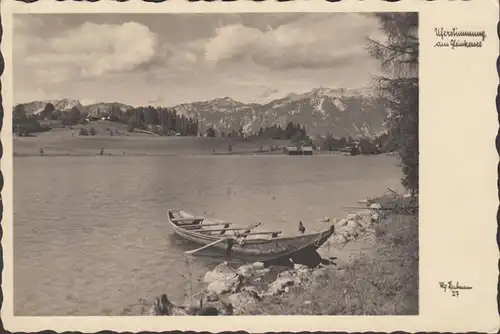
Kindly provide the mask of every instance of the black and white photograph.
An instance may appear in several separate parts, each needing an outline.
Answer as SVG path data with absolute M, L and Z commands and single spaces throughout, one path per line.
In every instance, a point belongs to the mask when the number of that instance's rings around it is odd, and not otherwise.
M 15 316 L 336 315 L 419 315 L 419 74 L 419 14 L 414 12 L 347 13 L 323 13 L 17 14 L 13 16 L 13 112 L 12 122 L 14 181 L 13 259 L 13 299 Z

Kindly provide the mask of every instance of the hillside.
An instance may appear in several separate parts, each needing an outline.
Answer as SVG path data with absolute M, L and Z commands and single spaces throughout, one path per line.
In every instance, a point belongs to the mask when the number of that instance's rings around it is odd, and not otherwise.
M 40 114 L 44 109 L 47 104 L 52 103 L 56 110 L 63 111 L 68 111 L 75 107 L 76 107 L 82 111 L 85 110 L 80 101 L 71 99 L 60 99 L 62 100 L 57 100 L 35 101 L 23 104 L 25 111 L 28 115 L 36 114 Z
M 126 112 L 128 110 L 133 109 L 133 107 L 122 103 L 114 102 L 100 102 L 102 103 L 97 103 L 89 105 L 83 107 L 82 110 L 85 114 L 96 117 L 100 117 L 104 115 L 112 114 L 114 109 L 122 113 Z
M 366 91 L 346 91 L 321 88 L 304 94 L 290 94 L 283 98 L 275 100 L 263 105 L 257 104 L 244 104 L 228 98 L 184 104 L 173 107 L 176 111 L 186 116 L 193 117 L 199 120 L 202 128 L 212 127 L 220 131 L 228 131 L 242 127 L 245 132 L 256 133 L 259 129 L 276 123 L 283 127 L 290 121 L 296 124 L 304 124 L 309 135 L 323 135 L 330 133 L 337 137 L 350 136 L 354 137 L 365 136 L 374 136 L 385 130 L 384 121 L 387 114 L 386 109 L 377 103 L 375 99 Z
M 266 104 L 251 103 L 247 104 L 233 100 L 229 97 L 219 98 L 208 101 L 185 103 L 172 107 L 178 114 L 197 119 L 202 130 L 212 127 L 219 131 L 228 132 L 242 128 L 245 133 L 256 133 L 261 128 L 275 124 L 283 126 L 291 121 L 296 124 L 304 125 L 309 135 L 325 135 L 329 133 L 336 137 L 347 137 L 374 136 L 385 130 L 384 121 L 387 114 L 385 107 L 377 103 L 368 90 L 351 90 L 319 88 L 303 94 L 290 94 L 280 99 L 274 100 Z M 99 116 L 114 113 L 123 113 L 134 108 L 131 106 L 116 102 L 106 103 L 106 102 L 82 106 L 79 101 L 66 99 L 58 101 L 35 101 L 24 105 L 28 114 L 36 114 L 43 110 L 47 103 L 52 102 L 57 110 L 66 111 L 76 106 L 85 115 Z

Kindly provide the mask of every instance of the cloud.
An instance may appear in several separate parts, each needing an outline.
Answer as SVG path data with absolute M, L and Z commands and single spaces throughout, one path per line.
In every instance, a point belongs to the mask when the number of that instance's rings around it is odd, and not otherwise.
M 14 46 L 14 92 L 16 100 L 26 100 L 31 95 L 33 100 L 55 93 L 62 97 L 83 98 L 95 100 L 114 100 L 139 105 L 155 102 L 171 105 L 188 101 L 202 100 L 225 96 L 248 102 L 254 101 L 265 102 L 292 92 L 304 92 L 322 85 L 332 87 L 355 87 L 366 84 L 379 63 L 365 52 L 366 36 L 377 33 L 378 23 L 371 15 L 351 14 L 307 14 L 298 13 L 291 15 L 282 14 L 217 16 L 203 15 L 187 19 L 180 14 L 171 20 L 138 16 L 78 16 L 76 20 L 67 15 L 58 16 L 28 15 L 15 19 Z
M 146 26 L 133 22 L 129 22 L 119 25 L 85 23 L 78 28 L 67 32 L 62 36 L 53 39 L 47 43 L 50 49 L 69 57 L 75 57 L 81 69 L 81 74 L 86 77 L 98 76 L 110 72 L 117 72 L 130 70 L 135 68 L 139 65 L 150 60 L 155 54 L 158 44 L 158 40 L 156 34 L 152 33 Z
M 239 24 L 227 25 L 216 29 L 216 35 L 205 43 L 205 57 L 208 62 L 215 63 L 233 62 L 243 59 L 250 59 L 256 64 L 267 67 L 281 69 L 300 67 L 307 68 L 319 68 L 347 64 L 368 56 L 364 48 L 366 44 L 366 37 L 376 32 L 378 25 L 377 21 L 365 15 L 353 14 L 339 14 L 325 16 L 313 15 L 293 21 L 265 31 Z
M 13 28 L 16 33 L 20 33 L 33 30 L 39 28 L 43 25 L 43 21 L 41 17 L 27 14 L 14 14 L 13 17 Z
M 158 37 L 145 26 L 134 22 L 127 22 L 122 24 L 105 24 L 85 23 L 76 28 L 70 29 L 56 36 L 45 39 L 31 35 L 20 33 L 16 40 L 19 45 L 15 52 L 24 54 L 22 64 L 33 68 L 35 75 L 39 74 L 39 78 L 52 82 L 60 82 L 81 77 L 97 77 L 103 74 L 133 70 L 140 65 L 149 61 L 155 56 L 158 48 Z M 25 49 L 29 47 L 29 53 Z
M 258 47 L 260 42 L 263 40 L 264 35 L 259 29 L 244 26 L 241 24 L 236 24 L 232 25 L 227 25 L 216 29 L 216 36 L 208 40 L 205 46 L 205 58 L 210 62 L 216 63 L 221 61 L 235 59 L 250 53 L 254 49 Z

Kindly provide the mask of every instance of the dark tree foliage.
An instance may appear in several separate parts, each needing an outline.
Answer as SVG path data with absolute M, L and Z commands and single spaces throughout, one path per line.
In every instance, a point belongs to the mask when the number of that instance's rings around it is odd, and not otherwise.
M 133 132 L 134 130 L 138 125 L 138 124 L 137 120 L 135 116 L 132 116 L 128 119 L 127 124 L 127 131 L 129 132 Z
M 206 136 L 209 137 L 215 137 L 216 135 L 216 133 L 214 129 L 210 127 L 210 129 L 209 127 L 206 131 Z
M 13 121 L 14 123 L 19 122 L 23 122 L 27 121 L 27 116 L 23 105 L 21 104 L 17 105 L 16 105 L 13 111 Z
M 175 110 L 170 108 L 147 106 L 149 107 L 140 107 L 127 110 L 119 119 L 122 123 L 127 123 L 129 131 L 133 131 L 134 128 L 141 129 L 145 129 L 147 128 L 161 135 L 169 135 L 178 133 L 182 136 L 197 136 L 199 131 L 198 121 L 192 118 L 177 114 Z
M 14 107 L 13 114 L 13 122 L 12 124 L 13 128 L 13 132 L 19 136 L 30 136 L 34 133 L 48 131 L 52 128 L 48 127 L 42 127 L 38 121 L 35 116 L 28 116 L 25 110 L 24 105 L 20 104 Z
M 272 139 L 280 139 L 293 140 L 298 142 L 307 138 L 305 127 L 303 127 L 299 124 L 295 124 L 291 121 L 283 128 L 279 125 L 275 124 L 262 128 L 260 128 L 255 136 L 263 138 Z
M 384 41 L 369 40 L 367 47 L 369 53 L 381 62 L 382 70 L 387 74 L 375 78 L 375 86 L 379 94 L 379 98 L 387 107 L 390 111 L 388 122 L 390 129 L 391 141 L 396 143 L 404 176 L 401 183 L 414 195 L 418 194 L 419 180 L 418 110 L 419 84 L 418 72 L 419 58 L 418 13 L 378 13 L 377 17 L 381 24 L 381 29 L 386 37 Z
M 48 120 L 52 118 L 52 114 L 54 113 L 55 109 L 54 105 L 51 103 L 47 103 L 45 106 L 44 110 L 42 111 L 40 117 L 42 118 L 40 119 Z
M 75 124 L 79 123 L 81 117 L 81 113 L 79 109 L 75 106 L 73 107 L 72 107 L 68 114 L 68 119 L 71 124 Z

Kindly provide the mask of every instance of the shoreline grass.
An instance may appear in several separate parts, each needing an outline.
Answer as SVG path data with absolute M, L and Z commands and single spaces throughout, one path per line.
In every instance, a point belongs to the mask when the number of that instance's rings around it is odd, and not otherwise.
M 333 268 L 325 268 L 322 275 L 314 279 L 311 284 L 290 289 L 290 293 L 265 300 L 256 307 L 248 307 L 248 315 L 401 315 L 417 315 L 419 311 L 419 271 L 418 214 L 409 214 L 396 211 L 388 213 L 378 222 L 375 233 L 375 251 L 369 254 L 362 254 L 357 256 L 341 269 Z M 380 199 L 379 203 L 386 199 Z

